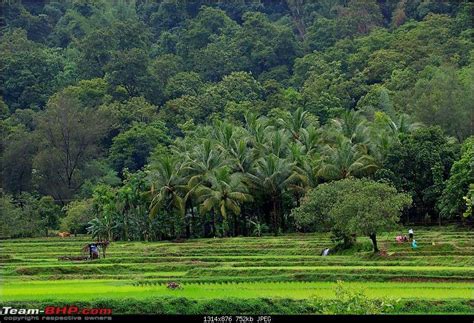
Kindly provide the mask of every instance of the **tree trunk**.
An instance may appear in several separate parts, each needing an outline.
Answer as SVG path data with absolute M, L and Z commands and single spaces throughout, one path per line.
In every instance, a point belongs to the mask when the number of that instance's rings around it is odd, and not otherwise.
M 124 220 L 124 228 L 123 232 L 124 236 L 124 241 L 128 241 L 128 224 L 127 217 L 124 212 L 123 222 Z
M 214 209 L 211 210 L 212 218 L 212 232 L 214 238 L 216 235 L 215 219 L 215 214 Z
M 235 213 L 233 218 L 234 218 L 233 228 L 234 227 L 232 231 L 233 231 L 232 234 L 233 237 L 237 236 L 237 216 Z
M 195 221 L 195 217 L 194 208 L 192 204 L 191 205 L 191 219 L 190 230 L 192 235 L 194 231 Z
M 272 198 L 272 224 L 275 237 L 276 236 L 278 235 L 279 223 L 279 212 L 278 203 L 276 199 L 277 198 Z
M 242 231 L 244 237 L 248 236 L 248 231 L 247 224 L 248 226 L 247 219 L 247 218 L 245 214 L 242 209 L 243 218 L 243 222 Z
M 185 224 L 186 230 L 186 238 L 189 239 L 190 237 L 190 221 L 187 221 L 189 222 Z
M 112 241 L 113 239 L 113 237 L 112 230 L 110 229 L 107 230 L 107 235 L 108 241 Z
M 369 235 L 370 239 L 372 240 L 374 252 L 375 253 L 379 252 L 379 250 L 377 246 L 376 233 L 373 233 Z

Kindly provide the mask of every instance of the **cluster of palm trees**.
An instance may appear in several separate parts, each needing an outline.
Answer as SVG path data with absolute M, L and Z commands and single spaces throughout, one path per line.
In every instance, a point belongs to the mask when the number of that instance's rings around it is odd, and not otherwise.
M 348 111 L 323 126 L 319 126 L 316 118 L 301 108 L 291 113 L 287 112 L 280 118 L 258 117 L 250 113 L 246 115 L 244 125 L 238 125 L 225 121 L 216 121 L 211 125 L 195 127 L 174 143 L 169 154 L 152 163 L 147 171 L 152 184 L 150 193 L 151 199 L 150 214 L 152 218 L 160 214 L 189 218 L 187 230 L 189 234 L 195 219 L 210 219 L 210 235 L 227 235 L 248 234 L 247 225 L 252 223 L 260 228 L 262 224 L 268 224 L 274 233 L 291 228 L 290 210 L 297 205 L 306 191 L 319 183 L 351 177 L 372 176 L 383 164 L 390 147 L 399 140 L 401 134 L 412 131 L 419 124 L 411 123 L 406 115 L 391 117 L 381 111 L 366 117 L 359 111 Z M 217 224 L 223 225 L 219 233 L 216 229 Z

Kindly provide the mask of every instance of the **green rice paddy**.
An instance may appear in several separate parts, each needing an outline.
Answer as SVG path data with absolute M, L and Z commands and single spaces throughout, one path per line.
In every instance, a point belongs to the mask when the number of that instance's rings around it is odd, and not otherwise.
M 425 228 L 415 230 L 419 248 L 413 251 L 408 243 L 400 244 L 394 242 L 395 232 L 379 237 L 379 247 L 388 251 L 386 256 L 372 255 L 369 239 L 359 238 L 359 245 L 353 250 L 340 254 L 323 257 L 319 255 L 322 249 L 332 245 L 328 234 L 295 234 L 276 237 L 207 239 L 189 240 L 181 243 L 165 242 L 113 242 L 108 249 L 107 258 L 91 261 L 59 261 L 57 257 L 65 255 L 80 255 L 81 247 L 90 240 L 86 237 L 21 239 L 1 241 L 0 266 L 1 279 L 0 288 L 0 303 L 19 302 L 71 301 L 92 302 L 99 299 L 119 300 L 124 299 L 149 300 L 162 297 L 170 298 L 180 297 L 192 300 L 235 299 L 246 300 L 263 298 L 300 300 L 335 298 L 335 281 L 342 280 L 348 288 L 362 289 L 369 298 L 390 298 L 411 301 L 461 301 L 468 305 L 469 311 L 474 310 L 474 241 L 471 231 L 448 227 L 441 230 Z M 182 288 L 173 290 L 167 288 L 167 282 L 178 282 Z

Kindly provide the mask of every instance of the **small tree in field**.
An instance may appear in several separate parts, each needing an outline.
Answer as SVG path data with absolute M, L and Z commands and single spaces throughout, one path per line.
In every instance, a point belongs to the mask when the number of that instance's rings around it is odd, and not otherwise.
M 387 231 L 396 227 L 403 209 L 411 204 L 411 197 L 406 194 L 397 192 L 395 188 L 387 184 L 365 179 L 345 179 L 339 181 L 323 184 L 307 194 L 298 208 L 294 210 L 295 220 L 300 227 L 313 229 L 328 230 L 335 232 L 340 236 L 348 238 L 354 235 L 367 235 L 372 240 L 374 252 L 378 252 L 377 241 L 377 233 Z

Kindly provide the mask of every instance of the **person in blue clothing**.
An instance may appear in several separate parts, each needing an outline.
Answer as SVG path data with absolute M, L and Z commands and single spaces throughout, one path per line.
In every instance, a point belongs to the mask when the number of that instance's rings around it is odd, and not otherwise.
M 99 257 L 99 253 L 98 246 L 95 244 L 89 244 L 89 249 L 90 259 L 98 259 Z
M 415 241 L 413 238 L 412 242 L 411 247 L 412 245 L 412 249 L 416 249 L 417 247 L 416 239 Z

